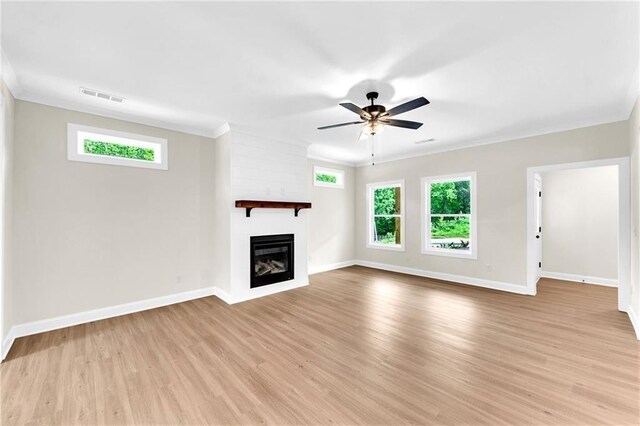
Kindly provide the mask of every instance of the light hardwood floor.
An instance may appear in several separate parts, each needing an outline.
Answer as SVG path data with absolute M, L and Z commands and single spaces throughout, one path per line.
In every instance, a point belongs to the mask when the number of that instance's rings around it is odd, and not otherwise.
M 1 369 L 1 424 L 348 424 L 636 424 L 640 422 L 640 348 L 626 314 L 616 311 L 616 289 L 547 280 L 540 281 L 538 297 L 522 296 L 359 267 L 352 267 L 312 276 L 308 287 L 232 306 L 212 297 L 18 339 Z

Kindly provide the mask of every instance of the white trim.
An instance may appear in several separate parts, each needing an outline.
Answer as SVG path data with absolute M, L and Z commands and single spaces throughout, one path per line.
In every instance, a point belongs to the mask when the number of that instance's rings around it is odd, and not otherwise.
M 273 141 L 301 147 L 308 148 L 311 144 L 307 142 L 279 135 L 266 135 L 264 130 L 254 128 L 250 126 L 233 123 L 228 123 L 232 134 L 235 133 L 251 136 L 265 140 Z
M 220 126 L 216 129 L 214 131 L 211 137 L 214 139 L 216 139 L 221 136 L 231 131 L 230 126 L 228 122 L 225 122 Z
M 5 83 L 9 90 L 12 94 L 15 99 L 22 93 L 22 88 L 18 80 L 14 70 L 12 66 L 3 50 L 0 47 L 0 70 L 2 71 L 0 77 Z
M 1 342 L 2 344 L 2 350 L 0 354 L 1 355 L 0 362 L 4 360 L 9 352 L 16 338 L 17 338 L 14 333 L 14 328 L 11 328 L 8 334 L 5 339 Z
M 618 287 L 618 280 L 616 279 L 588 276 L 583 276 L 574 274 L 570 274 L 547 271 L 542 270 L 540 276 L 545 278 L 549 278 L 559 280 L 567 281 L 611 287 Z
M 321 166 L 315 166 L 314 164 L 312 178 L 314 186 L 320 187 L 324 187 L 338 189 L 344 189 L 345 185 L 345 172 L 344 170 L 329 168 Z M 336 177 L 336 183 L 317 181 L 316 176 L 318 174 L 324 174 L 334 176 Z
M 398 179 L 398 180 L 370 183 L 366 185 L 367 208 L 366 212 L 367 216 L 365 221 L 367 228 L 366 232 L 367 238 L 367 248 L 374 249 L 378 249 L 405 252 L 405 246 L 406 237 L 405 232 L 405 179 Z M 372 233 L 373 225 L 374 210 L 372 194 L 373 190 L 386 187 L 400 187 L 401 191 L 400 209 L 401 227 L 401 245 L 393 244 L 382 244 L 372 242 L 373 237 Z
M 303 287 L 308 286 L 308 282 L 294 282 L 292 283 L 278 283 L 281 285 L 272 285 L 255 288 L 250 290 L 250 292 L 238 297 L 238 296 L 233 297 L 226 295 L 227 299 L 222 298 L 227 304 L 235 304 L 283 292 Z
M 17 325 L 13 326 L 15 337 L 21 337 L 100 320 L 152 309 L 196 299 L 215 295 L 217 290 L 213 287 L 205 288 L 138 301 L 61 316 Z
M 537 266 L 535 241 L 534 206 L 533 198 L 535 193 L 534 184 L 534 177 L 536 173 L 542 173 L 551 171 L 598 167 L 614 165 L 618 165 L 618 189 L 619 193 L 618 218 L 618 311 L 628 311 L 630 304 L 630 190 L 629 157 L 619 157 L 606 159 L 532 167 L 527 168 L 527 218 L 526 222 L 527 248 L 526 254 L 527 276 L 527 286 L 529 294 L 536 294 L 537 290 L 536 286 Z
M 124 304 L 87 311 L 26 323 L 13 326 L 2 343 L 2 361 L 6 357 L 15 339 L 31 335 L 101 320 L 184 302 L 205 297 L 215 296 L 228 304 L 233 304 L 306 286 L 307 282 L 293 284 L 283 287 L 255 289 L 259 291 L 240 298 L 233 298 L 225 291 L 216 287 L 209 287 Z
M 640 340 L 640 321 L 638 316 L 632 306 L 630 306 L 628 311 L 627 312 L 631 322 L 636 335 L 636 339 Z
M 351 260 L 329 264 L 315 266 L 309 265 L 309 270 L 308 275 L 312 275 L 320 273 L 338 269 L 347 267 L 352 266 L 356 264 L 356 260 Z
M 5 124 L 6 101 L 4 95 L 0 93 L 0 354 L 4 354 L 4 316 L 6 311 L 5 298 L 5 287 L 4 276 L 5 266 L 4 262 L 5 256 L 5 207 L 6 185 L 6 143 L 5 136 L 6 122 Z
M 143 125 L 193 135 L 211 138 L 213 129 L 209 127 L 205 128 L 197 126 L 164 120 L 122 111 L 118 109 L 114 110 L 101 106 L 82 104 L 74 100 L 64 99 L 60 99 L 46 94 L 34 93 L 26 89 L 20 91 L 19 95 L 13 94 L 16 99 L 43 105 L 64 109 L 81 113 L 94 115 Z M 119 107 L 120 104 L 110 102 L 105 104 L 113 104 L 113 107 Z M 92 99 L 83 94 L 83 98 Z M 99 103 L 104 104 L 101 100 Z
M 168 143 L 167 139 L 148 136 L 82 125 L 71 123 L 67 123 L 67 160 L 74 161 L 123 166 L 164 170 L 168 170 Z M 160 154 L 156 161 L 146 161 L 134 159 L 88 154 L 83 152 L 80 135 L 86 133 L 99 139 L 103 136 L 110 138 L 115 138 L 117 143 L 147 147 L 153 149 L 156 154 Z
M 360 266 L 417 276 L 441 280 L 459 284 L 462 284 L 519 294 L 529 295 L 527 287 L 523 285 L 514 284 L 477 278 L 438 272 L 381 263 L 361 260 L 356 260 L 355 264 Z
M 230 294 L 223 290 L 217 287 L 213 287 L 213 289 L 214 295 L 223 301 L 228 304 L 232 304 L 233 303 Z
M 347 161 L 334 159 L 328 157 L 320 156 L 322 155 L 311 154 L 307 153 L 307 158 L 313 160 L 325 162 L 344 166 L 352 167 L 356 167 L 356 163 Z
M 422 177 L 421 180 L 421 253 L 424 255 L 431 255 L 452 257 L 476 260 L 478 256 L 477 231 L 477 174 L 474 170 L 473 172 L 459 173 L 446 175 Z M 470 221 L 471 230 L 470 241 L 470 250 L 466 252 L 458 250 L 444 249 L 430 248 L 430 232 L 427 232 L 427 212 L 430 211 L 430 199 L 427 195 L 427 184 L 438 182 L 459 181 L 462 180 L 469 180 L 471 185 L 471 206 Z M 430 185 L 428 191 L 430 194 Z
M 535 130 L 492 138 L 482 139 L 474 139 L 451 143 L 448 147 L 446 143 L 413 153 L 399 154 L 395 156 L 385 157 L 376 157 L 376 164 L 384 163 L 426 156 L 446 152 L 454 151 L 481 146 L 502 143 L 518 142 L 525 139 L 550 134 L 582 129 L 607 124 L 611 124 L 627 120 L 631 111 L 626 111 L 610 115 L 598 117 L 591 120 L 581 120 L 568 125 L 564 125 L 541 128 Z M 371 166 L 370 160 L 359 160 L 355 162 L 355 167 L 364 167 Z M 332 162 L 336 160 L 326 160 Z

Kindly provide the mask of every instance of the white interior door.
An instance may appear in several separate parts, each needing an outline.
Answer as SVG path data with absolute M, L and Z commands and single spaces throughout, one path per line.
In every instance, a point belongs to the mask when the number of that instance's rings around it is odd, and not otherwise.
M 535 229 L 534 233 L 536 240 L 536 251 L 537 261 L 536 278 L 539 279 L 542 271 L 542 179 L 539 174 L 535 174 L 534 179 L 534 185 L 535 191 L 534 195 L 535 217 L 534 223 Z

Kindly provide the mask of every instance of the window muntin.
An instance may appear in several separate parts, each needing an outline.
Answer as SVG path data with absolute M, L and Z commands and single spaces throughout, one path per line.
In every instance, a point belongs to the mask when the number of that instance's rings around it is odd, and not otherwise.
M 314 171 L 313 175 L 314 185 L 318 186 L 336 188 L 344 188 L 344 171 L 340 170 L 314 166 Z
M 68 160 L 77 161 L 137 167 L 168 170 L 167 140 L 148 136 L 132 134 L 105 129 L 96 128 L 68 123 Z
M 423 219 L 422 233 L 423 237 L 423 253 L 458 257 L 477 258 L 477 233 L 476 218 L 475 173 L 423 178 Z
M 373 184 L 369 184 L 367 188 L 368 200 L 368 247 L 373 248 L 379 248 L 391 250 L 404 250 L 404 181 L 389 182 Z

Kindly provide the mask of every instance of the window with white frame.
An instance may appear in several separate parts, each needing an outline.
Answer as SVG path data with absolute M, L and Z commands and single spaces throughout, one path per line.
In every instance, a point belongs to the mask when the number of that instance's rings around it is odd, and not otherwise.
M 167 140 L 159 138 L 116 131 L 68 123 L 68 137 L 67 154 L 69 160 L 76 161 L 167 170 L 168 168 L 168 153 Z
M 344 171 L 340 170 L 314 166 L 314 171 L 313 175 L 314 185 L 323 187 L 340 188 L 344 188 Z
M 368 248 L 375 248 L 404 251 L 404 180 L 388 182 L 371 184 L 367 185 L 368 211 Z
M 423 201 L 422 206 L 422 225 L 423 254 L 429 254 L 458 257 L 477 258 L 476 194 L 475 185 L 476 176 L 475 172 L 461 174 L 422 178 Z

